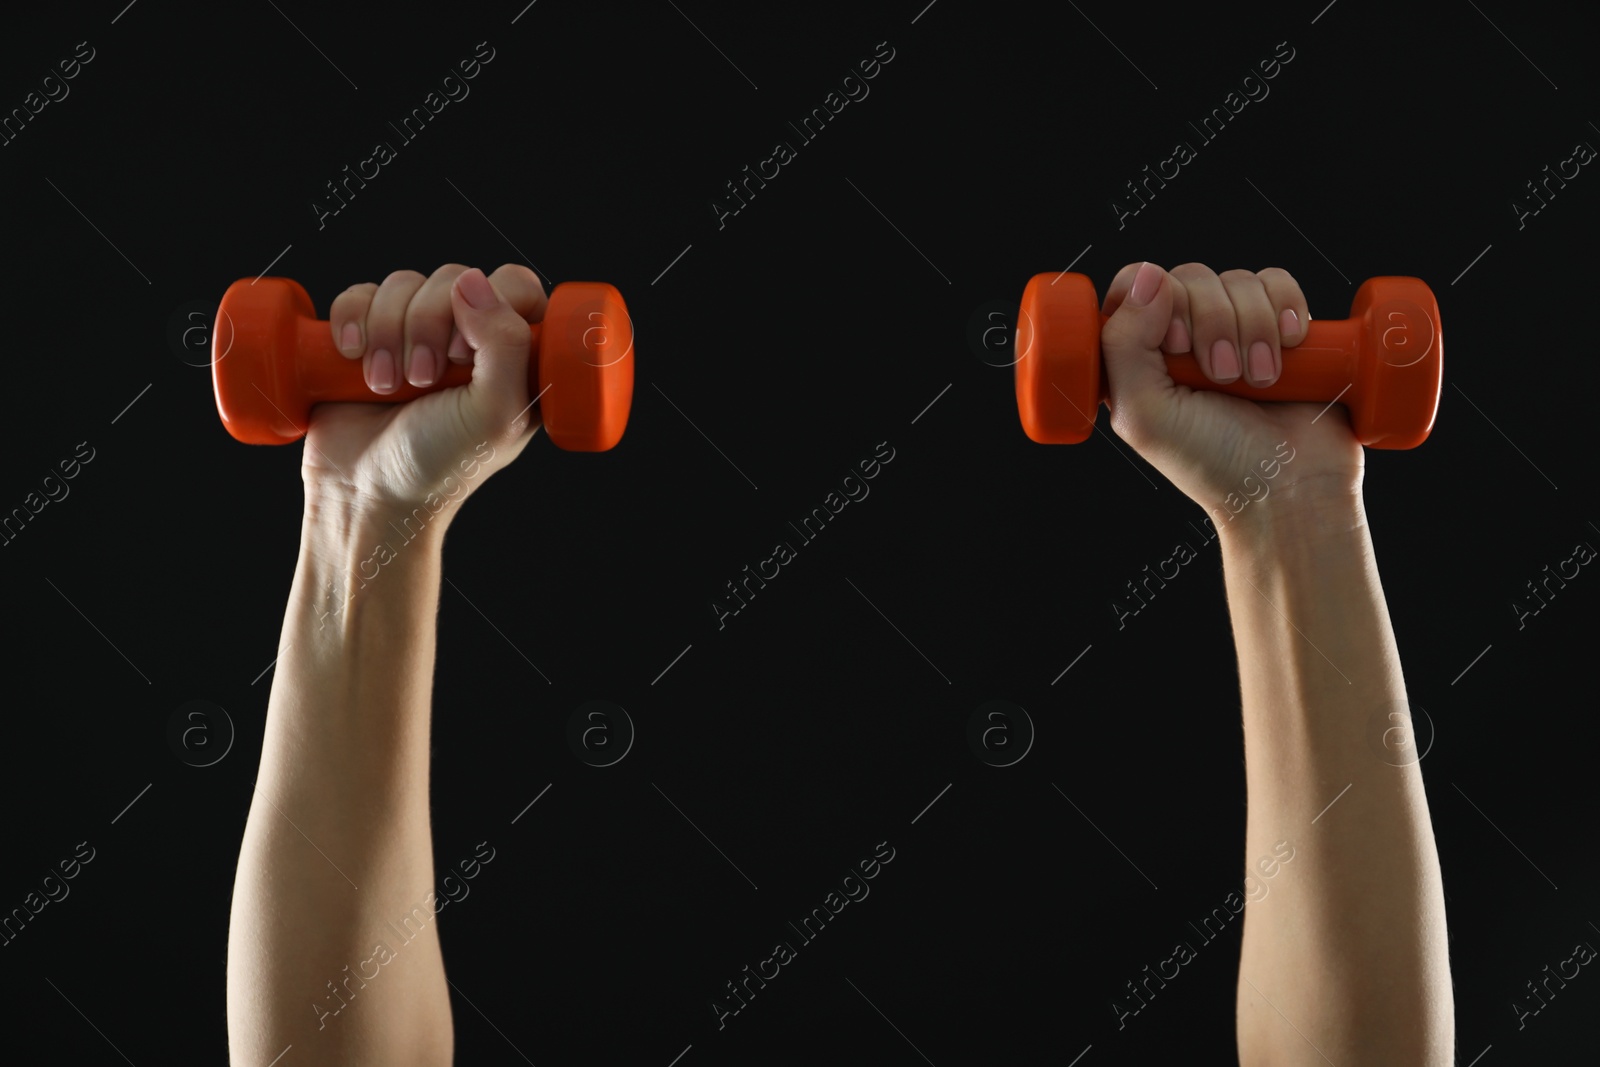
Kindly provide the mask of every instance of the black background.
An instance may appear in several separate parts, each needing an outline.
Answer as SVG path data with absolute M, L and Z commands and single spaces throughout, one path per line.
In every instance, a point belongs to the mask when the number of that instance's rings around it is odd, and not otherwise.
M 1108 431 L 1075 448 L 1035 446 L 1020 432 L 1008 369 L 986 365 L 965 340 L 971 316 L 992 299 L 1014 304 L 1029 275 L 1072 263 L 1102 287 L 1128 261 L 1292 270 L 1317 317 L 1343 317 L 1362 278 L 1417 274 L 1438 294 L 1450 347 L 1437 425 L 1415 452 L 1368 452 L 1366 501 L 1410 693 L 1436 729 L 1424 767 L 1448 897 L 1460 1064 L 1552 1063 L 1593 1046 L 1600 980 L 1585 972 L 1519 1031 L 1511 1003 L 1530 979 L 1600 934 L 1593 832 L 1593 578 L 1586 570 L 1520 630 L 1510 604 L 1529 580 L 1600 536 L 1592 479 L 1595 177 L 1589 166 L 1519 230 L 1512 199 L 1581 140 L 1599 145 L 1591 33 L 1569 5 L 1298 3 L 1232 11 L 1019 3 L 741 5 L 708 3 L 417 5 L 112 3 L 5 17 L 0 105 L 8 112 L 85 39 L 96 57 L 0 156 L 9 430 L 0 506 L 9 512 L 84 440 L 96 457 L 0 554 L 6 620 L 1 908 L 8 913 L 82 840 L 97 857 L 0 955 L 11 1043 L 36 1039 L 70 1063 L 202 1063 L 226 1058 L 224 979 L 229 901 L 300 528 L 299 447 L 244 447 L 220 428 L 208 377 L 168 341 L 174 318 L 267 269 L 305 284 L 323 316 L 338 290 L 403 268 L 532 261 L 548 284 L 591 278 L 619 286 L 637 327 L 637 386 L 627 437 L 606 455 L 562 454 L 543 439 L 475 495 L 446 543 L 434 716 L 433 827 L 440 871 L 487 840 L 497 857 L 440 917 L 461 1063 L 1012 1062 L 1230 1062 L 1239 923 L 1119 1030 L 1110 1001 L 1239 884 L 1245 805 L 1237 680 L 1215 544 L 1119 632 L 1108 601 L 1204 514 Z M 829 529 L 720 632 L 709 602 L 882 441 L 896 457 Z M 706 1003 L 883 840 L 896 859 L 721 1032 Z M 884 40 L 895 52 L 869 89 L 720 230 L 710 201 Z M 1109 202 L 1285 40 L 1296 56 L 1214 142 L 1120 231 Z M 318 227 L 311 202 L 483 40 L 496 58 L 344 211 Z M 568 715 L 590 698 L 621 703 L 638 729 L 627 758 L 602 770 L 580 763 L 564 740 Z M 986 767 L 966 745 L 967 717 L 997 697 L 1027 708 L 1038 738 L 1016 766 Z M 173 710 L 195 698 L 222 706 L 238 735 L 220 763 L 188 767 L 166 741 Z

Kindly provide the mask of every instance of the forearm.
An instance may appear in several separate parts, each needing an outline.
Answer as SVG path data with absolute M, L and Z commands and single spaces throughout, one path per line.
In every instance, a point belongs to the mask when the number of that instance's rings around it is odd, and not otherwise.
M 1246 861 L 1249 887 L 1237 1004 L 1238 1047 L 1243 1064 L 1448 1064 L 1452 1056 L 1454 1020 L 1441 877 L 1420 770 L 1413 750 L 1384 748 L 1385 731 L 1396 741 L 1410 733 L 1403 676 L 1362 507 L 1358 498 L 1313 508 L 1276 499 L 1257 524 L 1224 530 L 1222 542 L 1227 591 L 1240 666 L 1249 800 Z
M 296 1063 L 379 1062 L 390 1064 L 448 1062 L 452 1045 L 449 1006 L 432 905 L 433 870 L 428 802 L 429 724 L 443 516 L 406 543 L 403 533 L 361 509 L 308 500 L 300 554 L 282 632 L 255 794 L 247 822 L 232 903 L 228 956 L 228 1015 L 233 1063 L 265 1065 L 292 1043 Z M 373 555 L 381 542 L 393 550 Z

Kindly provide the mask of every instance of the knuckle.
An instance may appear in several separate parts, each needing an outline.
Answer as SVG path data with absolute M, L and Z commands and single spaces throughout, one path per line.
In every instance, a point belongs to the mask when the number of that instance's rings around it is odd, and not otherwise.
M 1124 400 L 1111 411 L 1110 425 L 1117 436 L 1142 455 L 1148 455 L 1157 437 L 1154 427 L 1157 423 L 1151 415 L 1136 408 L 1134 404 Z
M 509 348 L 520 346 L 526 347 L 530 345 L 531 339 L 529 325 L 518 316 L 513 313 L 505 316 L 497 315 L 492 322 L 488 324 L 488 335 L 492 343 Z
M 352 286 L 339 294 L 334 299 L 333 306 L 348 311 L 360 309 L 370 304 L 377 285 L 370 283 L 362 285 Z
M 1203 317 L 1212 317 L 1226 310 L 1231 310 L 1227 292 L 1220 286 L 1203 286 L 1189 287 L 1189 296 L 1192 313 L 1197 320 Z
M 456 279 L 470 268 L 456 263 L 447 263 L 434 270 L 425 283 L 425 288 L 429 290 L 443 290 L 447 294 L 449 289 Z M 448 295 L 444 298 L 448 301 Z
M 367 332 L 375 347 L 387 347 L 377 343 L 381 340 L 388 342 L 399 337 L 403 331 L 403 320 L 397 309 L 382 307 L 375 303 L 369 309 L 367 320 Z
M 491 284 L 501 287 L 523 298 L 543 299 L 547 293 L 537 273 L 525 265 L 512 263 L 507 263 L 496 269 L 491 276 Z
M 1114 274 L 1110 282 L 1101 297 L 1102 306 L 1107 306 L 1114 298 L 1119 306 L 1124 302 L 1127 294 L 1131 289 L 1133 278 L 1139 265 L 1138 263 L 1131 263 L 1124 266 Z
M 397 270 L 386 276 L 383 283 L 384 286 L 397 286 L 403 284 L 419 284 L 426 280 L 422 274 L 414 270 Z
M 1227 285 L 1240 285 L 1249 284 L 1257 279 L 1256 273 L 1245 269 L 1232 269 L 1222 273 L 1219 277 Z
M 529 426 L 532 418 L 531 413 L 525 410 L 513 409 L 509 405 L 488 415 L 488 424 L 484 433 L 491 444 L 497 447 L 506 447 L 515 443 Z
M 1195 333 L 1208 337 L 1231 336 L 1236 332 L 1236 317 L 1232 305 L 1224 302 L 1209 305 L 1197 311 L 1194 317 Z
M 1137 336 L 1140 331 L 1138 310 L 1131 307 L 1124 301 L 1115 314 L 1111 315 L 1102 328 L 1101 348 L 1108 353 L 1121 351 L 1128 348 L 1137 348 Z
M 407 309 L 404 319 L 404 327 L 408 336 L 426 335 L 431 337 L 436 335 L 443 336 L 445 325 L 449 320 L 449 308 L 445 309 L 442 315 L 437 307 L 413 302 Z
M 380 302 L 374 301 L 367 306 L 366 318 L 370 332 L 380 332 L 392 327 L 397 327 L 400 323 L 400 316 L 397 309 L 387 307 Z

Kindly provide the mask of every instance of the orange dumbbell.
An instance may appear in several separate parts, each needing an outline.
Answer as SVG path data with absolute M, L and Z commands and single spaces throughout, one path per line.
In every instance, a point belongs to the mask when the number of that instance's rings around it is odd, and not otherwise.
M 218 413 L 231 436 L 247 444 L 289 444 L 306 434 L 311 406 L 320 402 L 404 402 L 444 388 L 468 384 L 472 367 L 451 362 L 437 381 L 423 388 L 402 381 L 392 393 L 375 394 L 364 380 L 361 360 L 346 359 L 335 346 L 328 322 L 317 320 L 311 299 L 302 285 L 285 277 L 238 280 L 227 290 L 218 309 L 212 341 L 212 370 Z M 541 323 L 530 324 L 529 397 L 539 403 L 538 415 L 553 444 L 567 451 L 606 451 L 619 442 L 629 415 L 633 385 L 633 330 L 620 292 L 605 283 L 567 282 L 553 288 Z
M 1311 321 L 1300 344 L 1283 349 L 1282 372 L 1274 385 L 1259 389 L 1240 379 L 1225 385 L 1210 382 L 1192 353 L 1164 356 L 1172 380 L 1192 388 L 1265 401 L 1343 402 L 1355 434 L 1363 446 L 1404 450 L 1421 444 L 1431 431 L 1438 405 L 1442 370 L 1442 336 L 1437 301 L 1427 285 L 1414 277 L 1384 276 L 1367 279 L 1355 294 L 1350 319 Z M 1015 336 L 1015 382 L 1018 408 L 1026 435 L 1038 443 L 1080 443 L 1090 435 L 1099 405 L 1109 396 L 1100 351 L 1100 333 L 1105 320 L 1093 283 L 1085 274 L 1041 274 L 1032 277 L 1024 290 Z

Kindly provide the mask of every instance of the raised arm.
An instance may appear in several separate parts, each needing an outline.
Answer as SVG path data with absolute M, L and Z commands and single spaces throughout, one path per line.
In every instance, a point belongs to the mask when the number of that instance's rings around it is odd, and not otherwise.
M 438 378 L 445 358 L 474 363 L 472 383 L 399 404 L 329 404 L 314 408 L 304 450 L 305 511 L 300 552 L 281 637 L 256 788 L 244 835 L 232 902 L 227 967 L 229 1054 L 235 1067 L 266 1067 L 293 1045 L 287 1064 L 449 1064 L 454 1054 L 451 1014 L 438 938 L 428 794 L 429 727 L 442 540 L 461 500 L 519 454 L 538 426 L 527 409 L 528 322 L 540 320 L 546 299 L 536 276 L 525 268 L 503 267 L 489 280 L 479 271 L 448 265 L 429 277 L 401 271 L 379 285 L 354 286 L 335 301 L 329 323 L 347 359 L 364 358 L 368 383 L 379 393 L 391 392 L 401 377 L 422 386 Z
M 1165 372 L 1160 352 L 1194 351 L 1212 381 L 1272 382 L 1310 317 L 1300 287 L 1283 271 L 1214 273 L 1196 263 L 1166 271 L 1137 263 L 1124 268 L 1108 292 L 1103 339 L 1115 429 L 1210 515 L 1219 531 L 1241 683 L 1248 797 L 1245 922 L 1236 1011 L 1238 1050 L 1242 1065 L 1448 1065 L 1452 1060 L 1454 1021 L 1441 875 L 1411 726 L 1401 665 L 1379 578 L 1361 495 L 1364 456 L 1340 405 L 1266 404 L 1176 386 Z
M 1250 524 L 1224 529 L 1221 538 L 1228 599 L 1239 660 L 1247 752 L 1247 866 L 1273 854 L 1274 843 L 1287 839 L 1295 859 L 1271 881 L 1271 894 L 1246 908 L 1236 1023 L 1242 1064 L 1334 1063 L 1447 1065 L 1452 1057 L 1454 1021 L 1441 875 L 1407 706 L 1404 679 L 1360 499 L 1284 499 Z M 1269 867 L 1249 871 L 1261 883 Z

